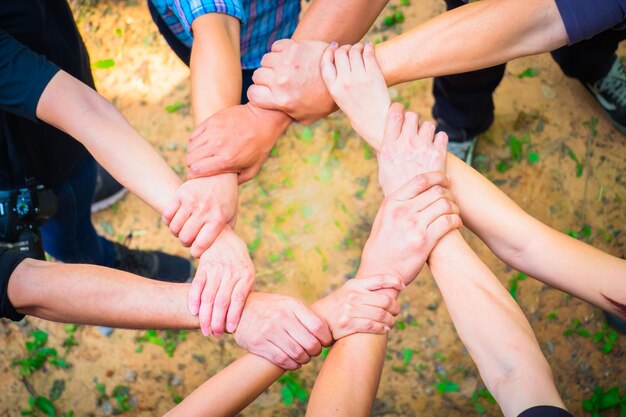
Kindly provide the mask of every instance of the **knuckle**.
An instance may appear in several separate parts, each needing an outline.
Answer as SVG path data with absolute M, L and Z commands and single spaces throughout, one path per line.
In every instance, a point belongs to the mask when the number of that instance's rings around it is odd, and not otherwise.
M 220 298 L 215 299 L 214 304 L 214 306 L 218 308 L 223 309 L 227 308 L 229 304 L 229 300 L 225 298 L 220 297 Z

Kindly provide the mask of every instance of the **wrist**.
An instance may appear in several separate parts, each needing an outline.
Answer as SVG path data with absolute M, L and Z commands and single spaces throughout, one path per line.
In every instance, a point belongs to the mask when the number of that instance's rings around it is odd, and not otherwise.
M 277 129 L 283 131 L 290 125 L 293 120 L 290 116 L 283 112 L 278 110 L 264 109 L 266 108 L 259 107 L 248 101 L 244 106 L 259 119 L 269 123 Z

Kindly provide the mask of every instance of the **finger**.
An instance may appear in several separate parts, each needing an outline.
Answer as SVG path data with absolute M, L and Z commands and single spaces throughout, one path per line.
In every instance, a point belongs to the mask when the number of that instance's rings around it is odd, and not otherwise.
M 276 41 L 272 44 L 271 51 L 274 52 L 281 52 L 283 51 L 295 43 L 293 40 L 289 39 L 283 39 Z
M 363 59 L 366 71 L 371 73 L 376 72 L 382 73 L 378 65 L 375 55 L 375 48 L 373 43 L 369 41 L 366 41 L 363 52 Z
M 327 346 L 331 344 L 333 340 L 330 330 L 324 321 L 318 317 L 307 308 L 300 304 L 297 304 L 293 306 L 292 312 L 311 334 L 317 338 L 321 342 L 323 346 Z
M 250 271 L 242 271 L 243 277 L 237 281 L 233 289 L 231 297 L 231 302 L 228 311 L 226 321 L 226 330 L 230 333 L 235 332 L 239 323 L 247 297 L 251 290 L 254 282 L 254 278 L 251 275 Z
M 427 226 L 435 220 L 443 215 L 450 214 L 459 214 L 458 206 L 450 201 L 444 198 L 440 198 L 431 204 L 423 210 L 419 212 L 419 222 Z
M 265 54 L 262 58 L 260 63 L 262 68 L 263 67 L 269 69 L 271 69 L 277 67 L 279 63 L 280 59 L 280 54 L 278 53 L 270 52 Z
M 255 166 L 245 169 L 239 173 L 238 178 L 238 185 L 240 185 L 251 180 L 256 176 L 260 169 L 260 166 Z
M 191 214 L 191 213 L 184 204 L 178 210 L 169 225 L 170 232 L 175 236 L 178 237 L 180 232 L 187 221 Z
M 283 351 L 280 347 L 273 342 L 270 341 L 271 345 L 267 349 L 271 357 L 265 357 L 270 361 L 280 367 L 286 370 L 295 370 L 300 368 L 300 366 L 297 362 L 290 358 L 288 354 Z
M 350 320 L 350 325 L 347 333 L 343 334 L 342 337 L 352 334 L 357 333 L 383 334 L 388 332 L 392 327 L 375 321 L 371 319 L 359 318 L 354 318 Z
M 200 298 L 201 301 L 198 316 L 201 330 L 204 336 L 208 336 L 212 334 L 211 327 L 214 304 L 222 275 L 222 270 L 221 265 L 212 265 L 207 271 L 207 280 Z
M 203 123 L 197 126 L 196 126 L 194 130 L 189 134 L 189 137 L 190 141 L 194 141 L 200 137 L 206 130 L 206 124 Z
M 444 171 L 434 171 L 420 174 L 410 180 L 399 189 L 393 193 L 392 193 L 390 197 L 396 200 L 403 201 L 411 199 L 417 196 L 435 185 L 447 186 L 448 181 Z
M 418 132 L 418 116 L 415 112 L 407 111 L 404 115 L 404 120 L 403 122 L 401 134 L 399 139 L 404 142 L 408 144 L 417 136 Z
M 360 278 L 353 283 L 360 285 L 358 286 L 366 290 L 373 291 L 386 288 L 392 288 L 400 291 L 406 287 L 403 281 L 400 277 L 391 275 L 379 275 L 371 277 Z
M 193 242 L 191 250 L 191 255 L 197 258 L 201 256 L 213 243 L 217 237 L 221 232 L 225 226 L 225 223 L 213 222 L 206 222 L 201 226 L 201 230 L 197 234 L 196 238 Z
M 385 129 L 384 138 L 384 142 L 386 143 L 394 141 L 399 138 L 401 133 L 404 117 L 404 106 L 400 103 L 393 103 L 390 107 L 387 115 Z
M 220 280 L 219 288 L 217 292 L 213 306 L 213 310 L 211 318 L 211 329 L 214 335 L 219 338 L 224 334 L 226 317 L 232 296 L 232 292 L 236 282 L 232 266 L 228 266 L 222 269 L 222 276 Z
M 435 242 L 439 241 L 445 235 L 452 230 L 461 228 L 463 226 L 461 218 L 458 214 L 446 214 L 436 219 L 428 225 L 426 231 L 428 238 Z
M 223 173 L 237 173 L 242 169 L 237 165 L 228 164 L 221 156 L 215 156 L 213 157 L 207 157 L 196 162 L 188 166 L 189 170 L 189 173 L 195 176 L 211 176 Z
M 286 328 L 271 340 L 280 348 L 293 360 L 299 364 L 304 364 L 310 362 L 310 357 L 305 351 L 300 344 L 297 343 L 287 331 Z
M 363 319 L 374 322 L 378 324 L 381 324 L 389 330 L 394 325 L 395 321 L 394 316 L 387 311 L 385 309 L 368 305 L 354 305 L 352 312 L 354 318 L 353 320 L 358 318 Z
M 338 75 L 345 75 L 347 76 L 350 71 L 350 65 L 348 55 L 348 51 L 350 47 L 349 45 L 344 45 L 344 46 L 337 48 L 334 53 L 334 60 L 336 68 Z
M 321 74 L 324 81 L 327 87 L 331 85 L 335 82 L 337 74 L 334 62 L 334 53 L 338 48 L 337 44 L 333 42 L 326 48 L 322 55 L 320 62 Z
M 436 134 L 434 140 L 434 144 L 437 149 L 443 152 L 447 149 L 448 140 L 448 136 L 445 132 L 441 131 Z
M 363 59 L 363 44 L 357 43 L 350 48 L 348 53 L 350 62 L 351 69 L 353 73 L 360 74 L 365 73 L 365 65 Z
M 419 127 L 419 132 L 418 134 L 420 138 L 428 143 L 430 143 L 434 141 L 435 129 L 436 129 L 435 124 L 429 121 L 424 121 Z
M 192 245 L 199 233 L 203 226 L 204 221 L 192 212 L 191 216 L 188 219 L 184 224 L 179 234 L 179 239 L 184 247 L 188 247 Z
M 207 280 L 206 273 L 204 268 L 200 267 L 196 272 L 196 274 L 191 284 L 188 295 L 188 306 L 189 310 L 192 315 L 198 315 L 201 302 L 201 297 Z
M 253 84 L 248 88 L 247 93 L 248 98 L 253 104 L 266 109 L 276 109 L 275 101 L 274 96 L 270 88 L 264 85 L 259 85 Z
M 299 348 L 296 352 L 298 356 L 290 356 L 300 364 L 304 364 L 310 362 L 311 356 L 315 356 L 321 352 L 322 347 L 319 340 L 309 333 L 307 329 L 294 317 L 297 324 L 291 323 L 285 323 L 285 331 L 293 341 Z
M 274 82 L 275 78 L 275 74 L 273 70 L 266 68 L 261 67 L 255 70 L 252 77 L 254 84 L 259 85 L 266 85 L 264 86 L 270 85 Z
M 361 294 L 362 298 L 359 298 L 359 304 L 364 305 L 368 305 L 379 309 L 383 309 L 388 312 L 393 316 L 397 316 L 400 312 L 400 306 L 396 299 L 386 294 L 378 292 L 366 292 Z
M 169 202 L 162 214 L 162 220 L 165 225 L 169 226 L 174 216 L 178 210 L 181 204 L 180 198 L 176 197 Z
M 197 146 L 192 149 L 188 147 L 187 152 L 185 156 L 185 163 L 188 167 L 200 160 L 211 157 L 215 156 L 217 152 L 217 149 L 215 149 L 215 144 L 209 143 L 204 143 L 204 144 Z
M 419 212 L 425 209 L 433 203 L 438 200 L 443 198 L 454 202 L 454 197 L 452 193 L 445 187 L 439 185 L 435 185 L 409 201 L 410 207 L 413 212 Z

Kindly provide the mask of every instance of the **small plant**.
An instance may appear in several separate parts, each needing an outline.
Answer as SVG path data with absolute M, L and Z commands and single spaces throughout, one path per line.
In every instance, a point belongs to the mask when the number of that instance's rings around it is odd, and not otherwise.
M 487 411 L 482 403 L 481 405 L 480 399 L 484 399 L 490 404 L 495 404 L 496 401 L 489 391 L 485 388 L 477 389 L 473 394 L 470 400 L 473 405 L 478 413 L 483 414 Z
M 449 375 L 447 371 L 441 370 L 436 372 L 436 374 L 438 381 L 435 385 L 437 393 L 441 394 L 451 392 L 459 392 L 459 385 L 449 379 Z
M 582 404 L 584 410 L 590 412 L 592 417 L 599 417 L 603 411 L 617 408 L 621 408 L 621 416 L 626 416 L 626 394 L 623 394 L 620 399 L 619 388 L 616 386 L 605 391 L 600 387 L 595 387 L 593 395 L 590 399 L 584 399 Z
M 522 78 L 532 78 L 537 76 L 539 72 L 537 69 L 530 67 L 524 70 L 518 74 L 517 73 L 517 78 L 521 79 Z
M 32 340 L 26 340 L 25 345 L 28 355 L 24 358 L 18 358 L 12 362 L 12 367 L 19 366 L 21 375 L 25 376 L 29 376 L 35 371 L 43 368 L 46 363 L 62 368 L 66 368 L 70 366 L 68 362 L 58 357 L 57 349 L 51 348 L 47 348 L 48 334 L 44 331 L 36 330 L 31 333 Z
M 509 292 L 513 298 L 513 299 L 517 301 L 517 291 L 519 287 L 519 282 L 527 279 L 527 275 L 521 272 L 518 273 L 513 275 L 512 276 L 508 281 L 509 285 L 510 285 Z
M 508 136 L 506 141 L 510 151 L 510 157 L 502 160 L 496 165 L 496 171 L 503 173 L 512 167 L 514 162 L 521 162 L 523 159 L 527 159 L 530 164 L 534 164 L 540 161 L 540 154 L 533 149 L 530 139 L 530 135 L 527 134 L 521 138 L 511 135 Z
M 165 106 L 165 108 L 166 112 L 171 113 L 173 113 L 185 107 L 185 106 L 183 103 L 179 102 L 175 102 L 175 103 Z
M 42 413 L 50 417 L 56 417 L 57 413 L 55 408 L 53 402 L 60 398 L 65 388 L 65 380 L 55 380 L 50 390 L 48 397 L 36 395 L 29 396 L 28 403 L 28 408 L 21 410 L 21 416 L 38 416 Z M 64 417 L 73 417 L 74 413 L 72 409 L 63 414 Z
M 399 365 L 393 365 L 392 367 L 392 371 L 400 373 L 405 373 L 407 372 L 409 363 L 410 363 L 414 353 L 412 349 L 404 348 L 402 351 L 403 358 L 401 364 Z
M 596 344 L 600 344 L 599 348 L 605 355 L 611 352 L 616 341 L 618 336 L 617 332 L 614 330 L 609 328 L 608 324 L 604 323 L 601 330 L 597 332 L 593 335 L 593 340 Z
M 584 163 L 580 162 L 573 150 L 568 147 L 564 144 L 563 147 L 570 159 L 574 161 L 576 165 L 576 178 L 580 178 L 582 176 L 584 168 Z
M 75 324 L 66 324 L 65 327 L 66 335 L 66 339 L 63 341 L 62 346 L 65 347 L 64 356 L 67 356 L 72 347 L 79 345 L 75 338 L 75 334 L 79 326 Z
M 296 399 L 304 403 L 308 402 L 308 394 L 305 388 L 300 383 L 298 374 L 294 372 L 288 372 L 278 378 L 278 382 L 282 385 L 281 390 L 281 394 L 282 402 L 287 406 L 291 406 Z
M 140 344 L 135 351 L 139 353 L 143 351 L 144 344 L 148 343 L 163 347 L 163 348 L 169 358 L 173 357 L 175 350 L 180 343 L 186 339 L 187 332 L 183 330 L 166 330 L 162 331 L 152 330 L 147 330 L 145 333 L 139 336 L 134 340 Z
M 599 121 L 598 117 L 593 116 L 590 120 L 583 122 L 583 126 L 584 126 L 588 129 L 590 134 L 592 137 L 596 137 L 598 133 L 597 128 Z
M 182 402 L 183 398 L 174 388 L 173 386 L 168 384 L 167 389 L 171 396 L 172 400 L 175 404 L 178 404 Z
M 572 319 L 572 326 L 563 332 L 564 336 L 568 337 L 574 334 L 587 338 L 591 337 L 591 335 L 589 331 L 583 328 L 581 321 L 577 319 Z
M 105 385 L 97 382 L 95 388 L 98 394 L 96 402 L 97 406 L 102 406 L 106 400 L 115 399 L 117 403 L 116 407 L 113 410 L 113 414 L 118 415 L 130 411 L 134 408 L 131 398 L 130 388 L 123 385 L 116 385 L 109 395 L 107 394 Z

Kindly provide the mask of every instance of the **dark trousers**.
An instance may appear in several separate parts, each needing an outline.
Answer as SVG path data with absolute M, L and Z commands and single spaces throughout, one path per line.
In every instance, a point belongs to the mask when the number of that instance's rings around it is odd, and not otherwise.
M 148 0 L 148 5 L 151 16 L 158 28 L 160 32 L 170 47 L 183 62 L 188 66 L 190 65 L 191 48 L 180 41 L 163 20 L 150 0 Z M 247 93 L 248 88 L 253 84 L 252 77 L 254 70 L 252 69 L 242 69 L 242 83 L 241 104 L 244 104 L 248 102 Z
M 493 92 L 499 84 L 503 77 L 506 64 L 471 72 L 434 78 L 433 93 L 435 100 L 433 111 L 433 117 L 445 120 L 449 125 L 466 130 L 468 136 L 473 136 L 486 131 L 493 122 L 494 114 Z M 565 46 L 553 52 L 552 57 L 561 68 L 565 75 L 578 79 L 583 82 L 593 83 L 607 74 L 616 58 L 615 52 L 620 41 L 626 39 L 626 30 L 617 31 L 609 30 L 587 40 L 583 41 L 571 46 Z M 465 4 L 462 0 L 445 0 L 448 11 Z
M 84 162 L 68 179 L 53 187 L 57 200 L 57 212 L 40 227 L 45 251 L 55 258 L 67 263 L 86 263 L 110 267 L 114 266 L 115 254 L 113 243 L 98 235 L 91 220 L 91 206 L 94 196 L 97 171 L 95 160 L 89 154 Z

